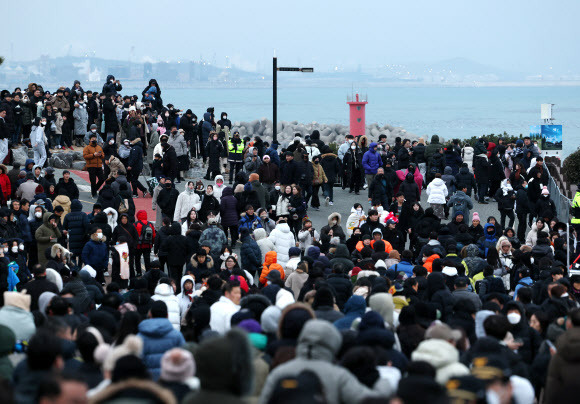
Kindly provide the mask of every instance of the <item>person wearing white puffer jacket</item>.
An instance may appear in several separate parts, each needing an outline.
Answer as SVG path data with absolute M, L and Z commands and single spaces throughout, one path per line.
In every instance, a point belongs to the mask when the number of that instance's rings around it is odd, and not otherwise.
M 277 254 L 277 261 L 283 268 L 289 259 L 289 249 L 296 246 L 296 242 L 293 234 L 291 231 L 289 226 L 286 221 L 281 220 L 272 231 L 267 239 L 271 240 L 274 245 L 274 250 Z
M 174 294 L 175 292 L 173 288 L 168 282 L 171 282 L 169 278 L 162 278 L 159 282 L 155 289 L 155 294 L 151 298 L 152 300 L 157 301 L 162 301 L 167 305 L 168 318 L 172 325 L 175 330 L 180 330 L 181 317 L 180 302 L 179 297 Z
M 448 191 L 447 187 L 445 183 L 442 179 L 440 173 L 436 173 L 434 179 L 428 185 L 426 190 L 428 197 L 427 202 L 430 204 L 434 211 L 435 216 L 436 216 L 441 220 L 445 218 L 444 207 L 446 203 L 446 198 L 448 195 Z
M 273 251 L 275 248 L 274 244 L 271 239 L 269 239 L 265 229 L 261 228 L 254 229 L 254 238 L 259 247 L 263 258 L 269 251 Z
M 192 208 L 195 208 L 198 212 L 201 207 L 201 201 L 199 195 L 195 191 L 195 185 L 193 181 L 188 181 L 184 191 L 179 194 L 175 208 L 173 220 L 176 222 L 181 223 L 181 220 L 187 217 Z

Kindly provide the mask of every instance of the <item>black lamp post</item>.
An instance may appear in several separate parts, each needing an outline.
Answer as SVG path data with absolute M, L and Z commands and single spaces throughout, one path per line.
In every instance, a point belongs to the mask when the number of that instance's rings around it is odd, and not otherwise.
M 273 57 L 273 142 L 277 142 L 277 71 L 285 71 L 298 72 L 311 73 L 315 72 L 313 68 L 284 67 L 277 68 L 277 57 Z

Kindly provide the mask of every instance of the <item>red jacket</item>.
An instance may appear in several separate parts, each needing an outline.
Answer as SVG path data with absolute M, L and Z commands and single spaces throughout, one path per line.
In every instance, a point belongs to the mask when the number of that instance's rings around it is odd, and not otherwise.
M 154 225 L 148 222 L 147 212 L 144 210 L 139 210 L 136 215 L 138 221 L 134 224 L 137 231 L 139 237 L 137 241 L 136 249 L 151 249 L 153 246 L 156 234 Z M 140 240 L 141 240 L 141 236 L 143 227 L 148 225 L 152 227 L 153 233 L 153 237 L 151 243 L 142 244 Z
M 10 198 L 11 194 L 11 183 L 9 178 L 7 174 L 7 169 L 5 165 L 0 165 L 0 185 L 2 190 L 3 196 L 3 200 L 7 202 Z

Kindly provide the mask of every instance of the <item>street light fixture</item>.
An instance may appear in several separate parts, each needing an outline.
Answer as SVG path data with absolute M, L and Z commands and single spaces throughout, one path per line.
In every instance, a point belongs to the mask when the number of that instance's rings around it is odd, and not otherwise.
M 304 73 L 313 73 L 315 68 L 307 67 L 300 68 L 298 67 L 277 67 L 277 57 L 273 57 L 273 142 L 277 142 L 277 72 L 280 71 L 303 72 Z

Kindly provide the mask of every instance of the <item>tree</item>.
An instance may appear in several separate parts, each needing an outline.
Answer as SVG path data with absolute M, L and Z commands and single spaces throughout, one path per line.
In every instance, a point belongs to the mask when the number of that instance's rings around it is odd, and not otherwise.
M 579 149 L 569 155 L 564 161 L 562 169 L 562 173 L 563 173 L 565 177 L 565 181 L 572 184 L 576 184 L 580 183 L 580 149 Z

